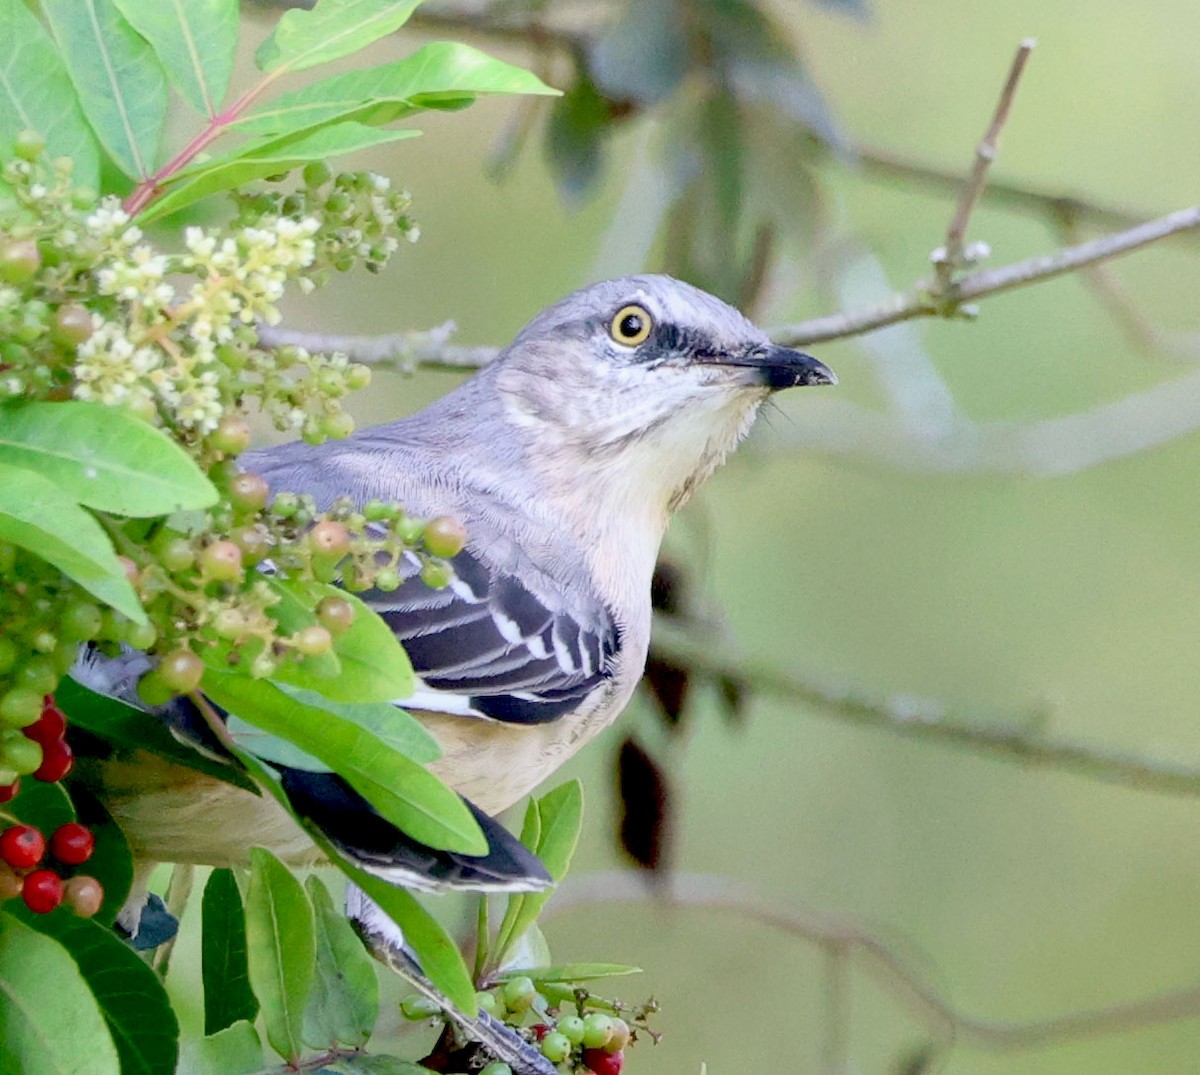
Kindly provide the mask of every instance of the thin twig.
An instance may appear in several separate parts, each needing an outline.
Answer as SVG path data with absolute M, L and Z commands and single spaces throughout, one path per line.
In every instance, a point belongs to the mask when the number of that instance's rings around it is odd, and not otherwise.
M 673 875 L 665 890 L 649 890 L 641 878 L 625 872 L 606 871 L 568 878 L 543 913 L 543 919 L 598 904 L 662 904 L 669 907 L 734 914 L 831 951 L 835 949 L 861 956 L 863 967 L 913 1013 L 949 1038 L 992 1051 L 1026 1050 L 1145 1029 L 1200 1014 L 1200 984 L 1106 1006 L 1081 1010 L 1024 1024 L 979 1018 L 962 1012 L 923 977 L 887 941 L 860 922 L 840 916 L 780 907 L 761 899 L 745 885 L 720 877 L 687 873 Z
M 1046 714 L 1032 711 L 1024 720 L 974 721 L 947 713 L 939 703 L 911 700 L 873 700 L 812 682 L 762 660 L 731 653 L 728 647 L 714 646 L 712 637 L 699 635 L 661 617 L 655 620 L 652 647 L 655 653 L 686 666 L 696 675 L 738 684 L 751 692 L 759 692 L 812 706 L 821 713 L 850 724 L 886 730 L 900 736 L 937 741 L 1033 767 L 1051 768 L 1113 784 L 1166 794 L 1200 796 L 1200 765 L 1119 752 L 1096 744 L 1050 735 L 1040 730 Z
M 945 281 L 949 282 L 951 274 L 964 263 L 964 239 L 971 214 L 986 184 L 988 172 L 998 153 L 998 139 L 1008 118 L 1022 74 L 1035 43 L 1033 39 L 1026 39 L 1018 48 L 990 123 L 976 150 L 972 170 L 962 191 L 948 229 L 942 258 L 936 262 L 940 273 L 945 273 Z
M 195 869 L 191 863 L 177 863 L 173 867 L 166 895 L 165 904 L 166 909 L 177 921 L 181 920 L 190 898 L 194 883 Z M 177 932 L 155 950 L 152 963 L 154 969 L 164 980 L 168 974 L 171 956 L 178 936 Z

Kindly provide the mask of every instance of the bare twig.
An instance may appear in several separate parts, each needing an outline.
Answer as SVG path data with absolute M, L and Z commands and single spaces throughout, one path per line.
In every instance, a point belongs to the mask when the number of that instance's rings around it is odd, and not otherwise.
M 652 900 L 671 906 L 736 915 L 830 950 L 859 956 L 863 967 L 918 1017 L 948 1038 L 993 1051 L 1017 1051 L 1130 1032 L 1200 1014 L 1200 984 L 1108 1006 L 1076 1011 L 1034 1022 L 1012 1023 L 975 1017 L 961 1011 L 918 973 L 889 943 L 860 922 L 840 916 L 778 907 L 760 898 L 745 885 L 720 877 L 685 873 L 673 875 L 665 891 L 647 889 L 643 879 L 628 873 L 610 871 L 568 878 L 543 913 L 543 919 L 597 904 L 645 904 Z
M 945 245 L 935 262 L 942 284 L 949 284 L 953 273 L 965 263 L 964 239 L 971 214 L 986 184 L 988 172 L 998 153 L 998 139 L 1008 117 L 1024 68 L 1035 43 L 1032 39 L 1026 39 L 1018 48 L 989 126 L 976 150 L 972 170 L 962 191 L 947 232 Z
M 1045 712 L 1032 711 L 1022 720 L 976 721 L 949 714 L 940 703 L 912 699 L 874 700 L 812 682 L 759 659 L 731 653 L 727 647 L 715 647 L 711 637 L 700 636 L 663 617 L 654 620 L 653 651 L 687 667 L 696 674 L 738 684 L 751 692 L 756 691 L 809 705 L 825 715 L 847 723 L 886 730 L 900 736 L 937 741 L 1033 767 L 1051 768 L 1105 782 L 1165 794 L 1200 796 L 1200 765 L 1190 765 L 1111 750 L 1102 746 L 1043 733 Z

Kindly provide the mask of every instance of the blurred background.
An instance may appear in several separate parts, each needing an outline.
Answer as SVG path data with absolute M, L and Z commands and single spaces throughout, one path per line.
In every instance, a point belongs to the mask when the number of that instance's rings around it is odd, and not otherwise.
M 923 279 L 953 212 L 955 193 L 936 174 L 965 175 L 1019 41 L 1037 38 L 992 177 L 1001 186 L 1083 199 L 1114 214 L 1018 193 L 983 200 L 968 229 L 1000 266 L 1196 202 L 1200 9 L 1190 0 L 1111 3 L 1100 0 L 747 2 L 634 0 L 633 6 L 529 4 L 433 8 L 370 56 L 382 63 L 431 38 L 455 37 L 538 70 L 569 95 L 556 102 L 482 101 L 462 114 L 421 116 L 424 137 L 361 160 L 411 191 L 424 236 L 380 277 L 344 279 L 286 308 L 289 328 L 370 335 L 457 322 L 459 344 L 503 344 L 542 306 L 601 276 L 665 267 L 743 304 L 767 327 L 872 304 Z M 631 1053 L 629 1072 L 686 1075 L 777 1071 L 1010 1075 L 1200 1071 L 1200 777 L 1164 794 L 851 722 L 844 709 L 755 689 L 750 675 L 734 716 L 717 688 L 694 681 L 675 733 L 648 696 L 559 776 L 581 778 L 588 798 L 584 839 L 561 910 L 545 922 L 554 959 L 637 963 L 646 974 L 618 983 L 625 998 L 658 997 L 663 1043 Z M 978 321 L 927 321 L 810 348 L 840 374 L 837 390 L 782 394 L 752 440 L 677 519 L 668 544 L 698 606 L 722 625 L 708 634 L 713 656 L 753 659 L 798 681 L 868 699 L 886 723 L 910 712 L 977 725 L 1042 720 L 1040 734 L 1100 751 L 1157 759 L 1200 773 L 1199 556 L 1200 400 L 1190 346 L 1200 245 L 1184 236 L 1109 265 L 1099 277 L 1067 276 L 982 301 Z M 617 844 L 616 745 L 630 735 L 653 757 L 671 792 L 668 862 L 698 907 L 669 906 L 608 871 L 636 872 Z M 363 423 L 405 414 L 452 387 L 458 375 L 379 373 L 356 412 Z M 1005 1029 L 1191 988 L 1160 1020 L 1146 1007 L 1045 1036 Z M 894 954 L 920 989 L 883 974 L 861 943 Z M 251 4 L 247 55 L 278 12 Z M 796 918 L 788 930 L 746 913 L 752 902 Z M 518 31 L 533 20 L 543 26 L 538 50 Z M 836 925 L 842 945 L 811 940 Z

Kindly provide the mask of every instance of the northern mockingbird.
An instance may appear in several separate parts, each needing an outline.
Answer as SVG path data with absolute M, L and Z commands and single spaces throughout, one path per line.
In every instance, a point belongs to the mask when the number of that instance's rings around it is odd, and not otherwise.
M 419 414 L 316 447 L 297 443 L 247 454 L 242 460 L 278 491 L 308 492 L 324 507 L 340 496 L 399 501 L 414 516 L 453 515 L 469 533 L 465 549 L 451 561 L 457 576 L 445 590 L 427 588 L 414 559 L 398 590 L 364 594 L 402 640 L 420 681 L 414 697 L 396 701 L 419 714 L 442 746 L 443 757 L 430 767 L 472 804 L 492 847 L 487 857 L 474 858 L 421 847 L 381 818 L 338 776 L 275 766 L 292 805 L 358 865 L 395 883 L 415 889 L 518 889 L 544 886 L 549 880 L 538 862 L 491 817 L 516 802 L 613 721 L 628 701 L 643 671 L 651 627 L 650 580 L 668 519 L 746 435 L 762 403 L 779 388 L 836 383 L 834 373 L 809 355 L 775 345 L 740 313 L 712 296 L 669 277 L 644 274 L 602 282 L 574 293 L 536 316 L 494 362 Z M 142 859 L 222 864 L 238 861 L 257 843 L 298 864 L 317 859 L 313 844 L 272 799 L 144 757 L 109 760 L 103 774 L 106 802 Z M 88 685 L 132 701 L 145 656 L 130 654 L 122 661 L 91 659 L 77 673 Z M 186 734 L 204 735 L 181 700 L 162 714 Z

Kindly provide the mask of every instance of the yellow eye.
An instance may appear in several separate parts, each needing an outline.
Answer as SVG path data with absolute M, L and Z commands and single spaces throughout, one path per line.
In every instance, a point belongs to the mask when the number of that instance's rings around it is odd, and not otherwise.
M 647 339 L 653 327 L 653 321 L 648 311 L 640 305 L 632 304 L 622 307 L 614 316 L 609 326 L 610 335 L 615 342 L 627 346 L 637 346 Z

